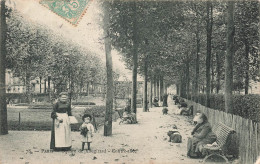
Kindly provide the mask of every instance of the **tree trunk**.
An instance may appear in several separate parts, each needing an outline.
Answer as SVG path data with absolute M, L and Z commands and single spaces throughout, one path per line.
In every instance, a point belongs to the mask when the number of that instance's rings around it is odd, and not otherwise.
M 147 112 L 148 108 L 148 106 L 147 101 L 148 103 L 147 94 L 147 82 L 148 78 L 147 75 L 147 71 L 148 67 L 147 69 L 148 62 L 147 59 L 148 61 L 148 56 L 146 56 L 144 66 L 144 77 L 145 75 L 144 80 L 144 88 L 143 103 L 143 111 L 146 112 Z
M 186 91 L 187 99 L 190 99 L 190 79 L 189 68 L 189 64 L 190 64 L 188 60 L 186 63 Z
M 246 40 L 244 41 L 245 47 L 245 65 L 246 63 L 245 72 L 245 94 L 248 94 L 249 84 L 249 61 L 250 63 L 249 58 L 249 45 Z
M 73 78 L 71 75 L 71 79 L 70 82 L 71 80 L 70 85 L 70 102 L 72 102 L 73 96 L 76 96 L 74 95 L 75 91 Z M 50 91 L 50 93 L 51 93 L 51 92 Z
M 104 15 L 104 27 L 105 45 L 106 60 L 107 78 L 107 83 L 106 102 L 106 110 L 104 128 L 104 136 L 111 136 L 112 134 L 112 118 L 113 102 L 113 98 L 114 98 L 113 94 L 114 90 L 113 85 L 113 70 L 112 63 L 111 48 L 111 44 L 109 27 L 110 17 L 109 8 L 109 4 L 108 2 L 104 2 L 104 8 L 103 8 L 105 12 Z
M 160 77 L 156 76 L 156 97 L 159 98 L 159 79 L 158 78 Z M 158 100 L 159 100 L 159 99 L 158 98 Z
M 28 73 L 28 69 L 26 69 L 26 73 L 25 77 L 26 75 L 25 79 L 26 91 L 26 103 L 31 103 L 31 99 L 30 88 L 30 74 Z
M 211 94 L 213 94 L 214 88 L 214 69 L 213 60 L 214 56 L 212 53 L 211 60 Z
M 194 88 L 195 92 L 194 90 L 195 94 L 194 92 L 195 99 L 194 97 L 196 103 L 197 101 L 198 103 L 199 84 L 198 86 L 199 76 L 199 72 L 200 54 L 199 56 L 200 52 L 200 38 L 199 34 L 200 28 L 199 26 L 200 24 L 198 20 L 197 24 L 196 35 L 196 61 L 195 76 Z
M 89 82 L 87 82 L 87 96 L 89 96 Z
M 56 85 L 57 84 L 53 83 L 53 92 L 56 93 Z
M 216 89 L 216 93 L 218 94 L 220 89 L 220 82 L 221 78 L 220 65 L 221 64 L 220 61 L 220 57 L 218 53 L 216 55 L 216 63 L 217 63 L 216 67 L 217 77 L 216 81 L 217 81 Z
M 180 97 L 187 98 L 187 75 L 186 71 L 187 71 L 186 65 L 185 63 L 183 70 L 183 75 L 181 85 L 181 90 L 182 96 Z
M 160 79 L 160 101 L 163 101 L 163 97 L 164 93 L 163 85 L 164 79 L 163 81 L 163 77 L 161 74 Z
M 151 78 L 150 85 L 150 101 L 149 99 L 150 108 L 152 108 L 153 94 L 153 85 L 152 80 Z
M 91 84 L 92 95 L 93 93 L 94 95 L 95 87 L 94 85 L 95 85 L 93 81 Z
M 157 87 L 156 79 L 156 75 L 154 75 L 153 78 L 153 87 L 154 85 L 153 90 L 153 97 L 156 97 L 156 85 Z
M 114 109 L 117 109 L 117 84 L 118 84 L 115 80 L 114 85 L 114 99 L 113 103 L 114 105 Z
M 181 78 L 180 89 L 180 97 L 184 97 L 184 92 L 183 94 L 184 91 L 183 86 L 184 82 L 183 81 L 183 77 L 181 77 L 182 79 Z
M 185 71 L 182 71 L 183 76 L 181 77 L 180 86 L 180 97 L 186 98 L 186 80 Z
M 234 45 L 234 22 L 233 18 L 234 10 L 234 1 L 228 1 L 227 14 L 227 51 L 225 61 L 225 111 L 228 113 L 232 113 L 233 111 L 233 107 L 232 109 L 233 103 L 232 97 L 233 81 L 233 63 Z
M 180 95 L 180 89 L 179 84 L 176 84 L 176 94 L 179 95 Z
M 46 81 L 48 80 L 44 79 L 44 93 L 48 92 L 46 91 L 47 89 L 46 85 L 48 85 L 46 83 L 48 82 Z
M 49 98 L 49 102 L 51 101 L 51 97 L 50 86 L 50 82 L 51 78 L 52 77 L 48 76 L 48 92 Z
M 163 87 L 163 93 L 166 94 L 167 94 L 167 90 L 166 85 L 164 80 Z
M 42 77 L 40 75 L 40 83 L 39 81 L 40 85 L 39 87 L 40 89 L 40 93 L 42 93 L 41 89 L 42 91 L 41 81 L 42 83 Z
M 156 88 L 156 96 L 158 99 L 159 100 L 160 95 L 159 93 L 160 89 L 159 91 L 160 86 L 159 88 L 160 84 L 159 82 L 160 80 L 158 75 L 157 75 Z
M 82 80 L 80 84 L 80 88 L 79 95 L 80 93 L 80 98 L 82 98 L 82 92 L 83 88 L 83 84 Z
M 137 100 L 136 102 L 137 96 L 136 97 L 137 92 L 137 78 L 138 56 L 137 51 L 138 47 L 137 40 L 138 42 L 137 33 L 137 23 L 136 6 L 136 2 L 133 2 L 133 6 L 134 16 L 133 21 L 134 19 L 133 26 L 133 59 L 132 76 L 132 97 L 131 108 L 132 112 L 136 113 L 136 106 Z
M 191 101 L 195 101 L 194 96 L 194 90 L 195 92 L 194 85 L 194 79 L 192 79 L 191 84 Z M 197 69 L 195 68 L 196 66 L 194 64 L 194 69 L 193 70 Z
M 206 106 L 209 107 L 210 107 L 210 79 L 211 81 L 210 73 L 210 69 L 211 53 L 211 42 L 212 30 L 212 26 L 213 22 L 212 21 L 213 17 L 212 13 L 212 2 L 208 1 L 207 2 L 207 48 L 206 65 Z
M 5 9 L 6 11 L 5 4 L 5 0 L 2 0 L 1 3 L 0 14 L 1 12 L 0 29 L 0 113 L 0 135 L 8 134 L 7 114 L 6 97 L 5 74 L 6 54 L 6 49 L 5 45 L 6 39 L 6 24 Z

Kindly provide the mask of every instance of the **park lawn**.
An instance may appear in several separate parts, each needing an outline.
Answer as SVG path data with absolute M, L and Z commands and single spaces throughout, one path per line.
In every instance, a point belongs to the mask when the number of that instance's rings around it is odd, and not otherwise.
M 39 131 L 47 131 L 51 130 L 52 123 L 51 114 L 52 110 L 50 109 L 29 109 L 25 107 L 21 108 L 8 107 L 7 113 L 8 117 L 8 128 L 9 130 L 34 131 L 32 130 Z M 78 131 L 79 127 L 82 123 L 81 115 L 82 115 L 85 109 L 86 108 L 76 108 L 72 110 L 72 114 L 76 117 L 79 122 L 79 123 L 71 125 L 72 132 L 73 131 Z M 104 117 L 95 117 L 97 127 L 103 125 L 104 121 Z M 113 115 L 113 120 L 117 119 L 119 117 L 117 113 L 115 111 Z M 19 112 L 20 114 L 20 125 L 19 122 Z

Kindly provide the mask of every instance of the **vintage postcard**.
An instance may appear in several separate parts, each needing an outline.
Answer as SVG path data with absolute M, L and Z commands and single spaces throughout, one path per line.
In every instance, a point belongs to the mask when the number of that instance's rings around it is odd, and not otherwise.
M 0 28 L 0 164 L 93 164 L 165 164 L 225 163 L 242 164 L 260 164 L 260 89 L 259 59 L 260 0 L 242 1 L 210 1 L 174 0 L 170 1 L 128 0 L 0 0 L 1 21 Z

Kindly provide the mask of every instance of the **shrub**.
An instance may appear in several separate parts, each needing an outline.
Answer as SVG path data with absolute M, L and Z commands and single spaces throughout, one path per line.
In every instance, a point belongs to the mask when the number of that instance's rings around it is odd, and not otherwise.
M 253 94 L 243 95 L 235 95 L 237 94 L 233 95 L 233 114 L 238 115 L 244 118 L 250 119 L 254 121 L 260 122 L 260 95 Z M 222 94 L 211 94 L 210 97 L 210 108 L 217 110 L 224 111 L 225 111 L 225 104 L 224 95 Z M 198 96 L 199 100 L 198 101 L 200 104 L 205 106 L 206 99 L 206 95 L 204 94 L 199 94 Z
M 233 102 L 234 114 L 256 121 L 260 122 L 260 95 L 256 95 L 250 94 L 248 95 L 234 95 L 233 98 Z
M 44 102 L 40 102 L 42 103 L 37 103 L 31 104 L 27 107 L 30 109 L 53 109 L 53 105 L 50 103 Z
M 205 106 L 206 104 L 205 105 L 206 100 L 205 102 L 206 98 L 206 95 L 204 94 L 199 94 L 198 97 L 198 103 L 199 103 Z
M 8 93 L 7 92 L 6 97 L 9 103 L 10 100 L 12 100 L 13 103 L 27 103 L 26 100 L 27 95 L 24 93 Z M 42 102 L 50 100 L 49 99 L 49 94 L 47 93 L 31 93 L 31 98 L 34 98 L 38 100 L 38 102 Z
M 87 108 L 85 109 L 82 115 L 86 114 L 90 114 L 90 115 L 94 114 L 96 118 L 97 117 L 104 117 L 105 116 L 106 106 L 93 106 L 95 107 Z
M 72 102 L 72 105 L 97 105 L 93 102 Z
M 26 95 L 23 93 L 8 93 L 7 92 L 6 97 L 8 101 L 8 104 L 11 99 L 13 103 L 25 103 L 26 101 Z

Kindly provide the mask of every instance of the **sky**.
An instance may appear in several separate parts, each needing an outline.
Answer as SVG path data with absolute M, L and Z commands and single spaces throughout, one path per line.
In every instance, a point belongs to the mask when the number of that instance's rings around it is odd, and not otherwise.
M 103 35 L 102 24 L 101 26 L 102 20 L 102 11 L 99 5 L 98 0 L 93 0 L 88 4 L 88 8 L 85 14 L 80 21 L 76 27 L 72 25 L 64 19 L 59 16 L 55 14 L 50 10 L 43 6 L 38 2 L 41 0 L 7 0 L 6 3 L 9 6 L 11 6 L 17 10 L 22 14 L 24 18 L 31 22 L 41 24 L 51 29 L 56 33 L 72 41 L 77 43 L 100 57 L 105 61 L 105 55 Z M 115 70 L 119 70 L 121 75 L 120 80 L 125 76 L 129 80 L 131 80 L 131 70 L 125 69 L 125 66 L 121 59 L 121 55 L 115 50 L 112 50 L 113 68 Z M 142 79 L 139 76 L 138 79 Z

